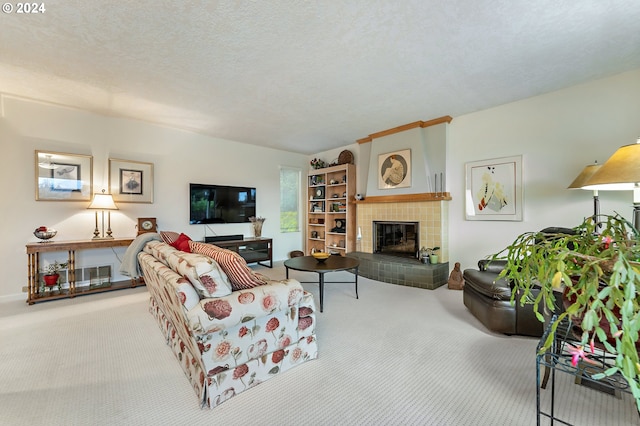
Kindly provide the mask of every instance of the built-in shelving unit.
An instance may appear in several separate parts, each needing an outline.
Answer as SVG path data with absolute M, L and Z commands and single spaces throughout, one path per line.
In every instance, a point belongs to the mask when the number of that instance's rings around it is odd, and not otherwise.
M 342 255 L 355 250 L 356 222 L 356 207 L 355 203 L 356 179 L 355 166 L 350 163 L 309 171 L 308 180 L 307 233 L 306 254 L 310 255 L 312 251 L 324 251 Z

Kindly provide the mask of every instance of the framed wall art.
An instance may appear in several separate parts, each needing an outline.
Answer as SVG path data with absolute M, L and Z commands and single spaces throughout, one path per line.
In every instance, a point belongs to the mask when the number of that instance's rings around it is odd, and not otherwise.
M 153 163 L 141 162 L 109 158 L 109 180 L 110 190 L 115 202 L 146 203 L 153 203 Z
M 36 184 L 35 199 L 39 201 L 91 201 L 93 189 L 92 180 L 93 175 L 92 164 L 93 156 L 54 152 L 48 152 L 35 150 L 35 180 Z
M 514 156 L 466 163 L 466 182 L 465 195 L 467 220 L 506 221 L 522 221 L 523 196 L 522 177 L 522 156 Z
M 378 176 L 378 189 L 384 189 L 411 187 L 411 149 L 402 150 L 379 155 Z

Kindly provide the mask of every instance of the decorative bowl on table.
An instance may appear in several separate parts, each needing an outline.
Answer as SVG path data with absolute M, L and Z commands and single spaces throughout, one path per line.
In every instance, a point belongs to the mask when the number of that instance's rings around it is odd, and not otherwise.
M 317 261 L 321 263 L 325 261 L 326 259 L 330 257 L 330 254 L 326 252 L 316 252 L 312 253 L 312 255 Z
M 45 231 L 35 230 L 33 234 L 38 238 L 42 240 L 44 240 L 40 242 L 46 242 L 52 238 L 57 234 L 57 230 L 53 229 L 50 228 Z

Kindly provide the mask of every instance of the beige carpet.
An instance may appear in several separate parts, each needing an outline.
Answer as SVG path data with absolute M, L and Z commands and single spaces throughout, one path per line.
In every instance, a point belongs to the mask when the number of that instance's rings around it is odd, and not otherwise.
M 360 278 L 360 300 L 355 299 L 353 284 L 326 284 L 324 312 L 318 314 L 319 357 L 235 397 L 213 410 L 200 410 L 198 400 L 147 309 L 147 289 L 141 288 L 28 306 L 23 301 L 0 304 L 0 425 L 158 425 L 207 424 L 230 425 L 536 425 L 535 339 L 491 334 L 462 305 L 462 292 L 441 288 L 432 291 L 393 285 Z M 585 425 L 639 425 L 631 397 L 622 400 L 574 384 L 568 376 L 557 391 L 558 404 L 571 423 Z M 280 263 L 272 270 L 258 266 L 257 270 L 278 279 L 285 276 Z M 350 278 L 345 272 L 327 276 L 328 281 Z M 306 281 L 314 276 L 292 271 L 292 277 Z M 306 288 L 318 296 L 317 284 L 305 284 Z M 548 403 L 549 391 L 543 391 L 543 402 Z

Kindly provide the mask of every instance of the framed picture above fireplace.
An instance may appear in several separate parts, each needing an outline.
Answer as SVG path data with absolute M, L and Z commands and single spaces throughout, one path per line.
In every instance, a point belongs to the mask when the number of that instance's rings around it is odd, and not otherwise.
M 378 178 L 378 189 L 384 189 L 411 187 L 411 149 L 402 150 L 379 155 Z
M 522 181 L 522 156 L 513 156 L 466 163 L 466 186 L 465 190 L 466 220 L 502 221 L 522 221 L 523 194 Z

